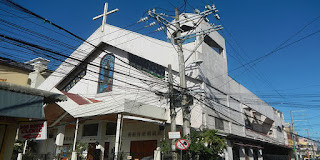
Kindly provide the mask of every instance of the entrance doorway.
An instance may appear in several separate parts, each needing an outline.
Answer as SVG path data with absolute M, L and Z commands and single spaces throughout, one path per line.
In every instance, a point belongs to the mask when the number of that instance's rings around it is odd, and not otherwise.
M 240 160 L 240 152 L 239 154 L 240 150 L 239 152 L 239 147 L 237 146 L 233 146 L 232 148 L 233 156 L 233 160 Z
M 157 140 L 147 140 L 145 141 L 131 141 L 130 150 L 130 154 L 132 157 L 132 159 L 137 159 L 139 160 L 145 157 L 152 156 L 153 156 L 154 152 L 154 151 L 157 147 Z
M 100 151 L 100 149 L 96 149 L 96 143 L 89 143 L 88 153 L 87 156 L 87 160 L 100 160 L 101 149 Z
M 94 155 L 96 147 L 95 143 L 89 143 L 87 156 L 87 160 L 94 160 Z

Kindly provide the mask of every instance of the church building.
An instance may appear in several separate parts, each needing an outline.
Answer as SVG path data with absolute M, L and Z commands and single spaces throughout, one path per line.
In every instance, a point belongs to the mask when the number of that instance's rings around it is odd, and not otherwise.
M 163 41 L 144 35 L 111 25 L 105 24 L 100 27 L 63 62 L 38 88 L 44 90 L 66 95 L 69 100 L 48 105 L 44 108 L 48 126 L 48 140 L 39 143 L 39 153 L 66 156 L 70 150 L 78 149 L 81 144 L 89 144 L 85 151 L 81 152 L 79 156 L 85 156 L 89 159 L 113 159 L 122 157 L 126 159 L 130 156 L 134 159 L 153 157 L 162 140 L 167 139 L 170 131 L 170 109 L 168 99 L 168 64 L 172 65 L 174 85 L 179 86 L 179 72 L 178 53 L 170 42 Z M 197 130 L 210 129 L 218 130 L 219 135 L 226 139 L 227 146 L 222 157 L 227 160 L 257 160 L 279 158 L 287 158 L 290 150 L 287 146 L 287 137 L 284 128 L 284 118 L 282 113 L 270 106 L 228 75 L 227 54 L 224 38 L 216 31 L 203 36 L 198 36 L 183 44 L 183 52 L 185 59 L 186 77 L 188 92 L 193 97 L 193 101 L 190 105 L 191 111 L 191 127 Z M 176 113 L 177 130 L 182 132 L 183 121 L 181 107 L 176 107 Z M 210 24 L 204 21 L 194 30 L 199 31 L 209 28 Z M 191 28 L 189 23 L 184 23 L 180 25 L 186 33 Z M 255 104 L 247 104 L 245 99 L 254 99 Z M 179 18 L 195 15 L 182 13 Z M 196 52 L 192 51 L 197 47 Z

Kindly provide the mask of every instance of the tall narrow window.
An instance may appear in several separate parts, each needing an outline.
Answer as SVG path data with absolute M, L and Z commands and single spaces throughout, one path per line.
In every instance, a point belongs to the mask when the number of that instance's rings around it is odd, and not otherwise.
M 106 126 L 106 135 L 116 135 L 116 130 L 117 124 L 118 123 L 108 122 Z
M 204 42 L 209 46 L 215 51 L 219 54 L 221 54 L 223 52 L 223 48 L 218 44 L 209 36 L 205 36 L 204 38 Z
M 100 65 L 100 70 L 98 86 L 98 93 L 101 93 L 113 91 L 112 90 L 114 69 L 114 65 L 115 59 L 114 55 L 108 54 L 102 58 Z
M 216 118 L 215 119 L 215 128 L 220 130 L 224 130 L 224 123 L 222 119 Z

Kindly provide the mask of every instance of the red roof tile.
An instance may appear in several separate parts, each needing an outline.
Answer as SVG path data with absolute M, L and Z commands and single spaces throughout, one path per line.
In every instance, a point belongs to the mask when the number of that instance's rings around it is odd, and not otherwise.
M 64 91 L 60 91 L 79 105 L 89 104 L 91 103 L 95 103 L 102 102 L 94 99 L 88 98 L 86 99 L 81 96 L 77 94 L 69 93 Z M 87 101 L 89 100 L 92 102 Z

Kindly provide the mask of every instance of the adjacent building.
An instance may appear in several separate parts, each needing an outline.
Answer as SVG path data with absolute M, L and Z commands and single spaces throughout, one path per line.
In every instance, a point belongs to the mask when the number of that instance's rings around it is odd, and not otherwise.
M 308 138 L 300 137 L 298 138 L 297 147 L 297 152 L 300 159 L 305 159 L 305 158 L 309 159 L 312 158 L 316 158 L 317 156 L 317 149 L 318 151 L 316 143 L 312 140 Z
M 28 86 L 28 77 L 31 72 L 33 72 L 33 67 L 30 65 L 15 61 L 7 58 L 1 57 L 0 58 L 0 81 L 5 82 L 7 82 L 23 86 Z
M 0 129 L 0 159 L 11 159 L 12 154 L 14 145 L 16 138 L 17 130 L 20 124 L 25 122 L 40 121 L 45 121 L 44 112 L 43 106 L 52 103 L 65 100 L 66 96 L 37 89 L 30 87 L 35 87 L 44 81 L 43 75 L 46 75 L 44 70 L 39 70 L 38 66 L 42 66 L 41 61 L 49 62 L 41 58 L 36 59 L 27 63 L 22 63 L 9 59 L 1 57 L 0 60 Z M 39 73 L 36 77 L 33 75 L 37 75 Z
M 20 62 L 10 59 L 4 57 L 0 57 L 0 81 L 23 86 L 28 86 L 34 88 L 38 87 L 51 73 L 51 71 L 47 69 L 47 67 L 49 62 L 50 61 L 40 57 L 29 61 L 24 63 Z

